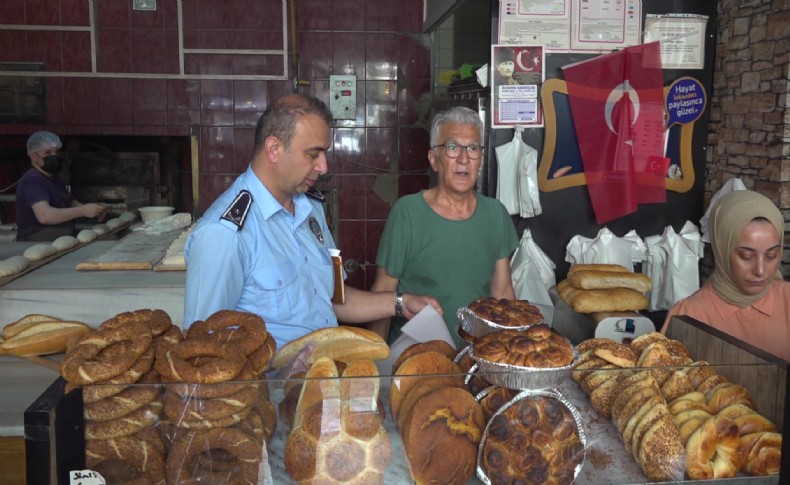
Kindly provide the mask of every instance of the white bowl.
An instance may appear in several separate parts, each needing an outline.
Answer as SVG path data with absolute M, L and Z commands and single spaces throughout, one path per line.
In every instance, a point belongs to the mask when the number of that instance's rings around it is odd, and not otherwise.
M 146 223 L 153 221 L 159 220 L 172 215 L 174 211 L 174 207 L 164 206 L 148 206 L 146 207 L 142 207 L 138 209 L 143 222 Z

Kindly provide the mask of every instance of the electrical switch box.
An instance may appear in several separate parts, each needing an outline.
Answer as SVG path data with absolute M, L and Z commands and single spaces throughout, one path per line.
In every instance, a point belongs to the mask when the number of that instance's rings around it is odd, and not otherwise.
M 355 75 L 330 75 L 329 89 L 330 99 L 329 108 L 335 120 L 356 119 L 357 80 Z

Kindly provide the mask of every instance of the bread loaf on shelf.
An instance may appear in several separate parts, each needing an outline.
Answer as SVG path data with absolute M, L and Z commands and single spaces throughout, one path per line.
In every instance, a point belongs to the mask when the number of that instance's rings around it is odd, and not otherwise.
M 597 271 L 620 272 L 630 272 L 631 270 L 621 265 L 616 264 L 594 263 L 572 264 L 569 269 L 568 274 L 569 277 L 578 271 L 586 271 L 590 270 Z
M 335 379 L 340 375 L 333 360 L 327 357 L 319 357 L 308 370 L 297 407 L 293 429 L 286 440 L 284 459 L 285 469 L 297 483 L 333 483 L 370 484 L 383 483 L 383 475 L 392 458 L 392 452 L 389 435 L 383 426 L 383 418 L 379 410 L 379 385 L 378 372 L 374 363 L 368 359 L 359 359 L 349 363 L 341 376 L 349 378 L 343 380 Z
M 610 311 L 618 311 L 641 310 L 648 308 L 649 301 L 646 296 L 639 292 L 628 288 L 613 288 L 609 289 L 579 290 L 573 295 L 569 304 L 577 313 L 590 313 Z
M 6 332 L 4 328 L 4 340 L 0 346 L 0 354 L 12 355 L 22 357 L 51 354 L 65 351 L 68 343 L 71 339 L 83 336 L 91 332 L 92 328 L 83 322 L 71 321 L 45 321 L 43 315 L 34 317 L 20 324 L 11 324 L 13 327 Z M 43 320 L 33 321 L 39 318 Z
M 591 270 L 581 270 L 573 273 L 568 278 L 573 286 L 580 289 L 597 289 L 626 288 L 645 293 L 652 288 L 652 281 L 649 276 L 641 273 Z
M 291 341 L 278 351 L 271 363 L 271 369 L 277 369 L 288 364 L 305 347 L 309 345 L 313 346 L 312 363 L 321 357 L 328 357 L 334 360 L 348 363 L 359 358 L 367 358 L 373 360 L 380 360 L 388 358 L 391 350 L 384 340 L 378 333 L 358 327 L 339 326 L 316 330 L 298 339 Z

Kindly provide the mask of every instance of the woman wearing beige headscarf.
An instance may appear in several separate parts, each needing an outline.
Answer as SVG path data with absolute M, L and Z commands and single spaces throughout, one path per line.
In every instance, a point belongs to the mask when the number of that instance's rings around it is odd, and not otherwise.
M 673 315 L 686 315 L 786 360 L 790 360 L 790 282 L 783 281 L 779 268 L 782 260 L 782 247 L 784 239 L 784 221 L 781 213 L 771 201 L 759 193 L 748 191 L 735 191 L 721 198 L 711 212 L 709 223 L 711 246 L 715 261 L 714 272 L 704 286 L 691 296 L 676 303 L 668 314 L 662 331 L 666 330 L 667 324 Z

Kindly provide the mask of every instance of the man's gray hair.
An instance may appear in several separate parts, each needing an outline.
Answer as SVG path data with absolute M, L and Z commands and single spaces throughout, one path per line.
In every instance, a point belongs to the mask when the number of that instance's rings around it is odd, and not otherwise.
M 430 146 L 433 147 L 440 143 L 439 136 L 441 127 L 444 123 L 449 122 L 466 125 L 474 125 L 478 132 L 480 137 L 480 143 L 483 144 L 484 136 L 484 129 L 482 121 L 477 112 L 469 108 L 461 106 L 456 106 L 436 114 L 433 119 L 430 134 Z

